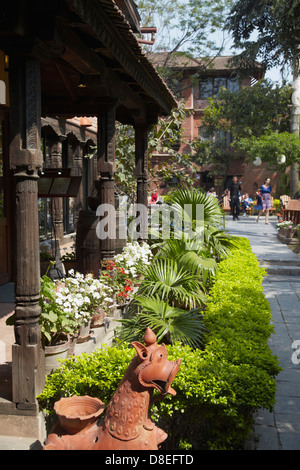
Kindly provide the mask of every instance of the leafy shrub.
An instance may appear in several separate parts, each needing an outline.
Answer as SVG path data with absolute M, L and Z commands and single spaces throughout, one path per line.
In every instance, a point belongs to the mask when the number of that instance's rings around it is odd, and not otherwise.
M 241 250 L 220 263 L 220 267 L 208 298 L 204 319 L 204 324 L 209 331 L 206 337 L 205 350 L 193 349 L 178 343 L 167 346 L 170 361 L 182 358 L 181 367 L 171 386 L 178 392 L 176 396 L 166 396 L 163 400 L 155 402 L 151 409 L 152 419 L 170 436 L 162 446 L 166 449 L 190 448 L 197 449 L 241 449 L 245 439 L 252 430 L 254 411 L 260 408 L 272 410 L 275 402 L 275 377 L 280 370 L 277 359 L 270 351 L 267 341 L 273 330 L 270 324 L 270 307 L 263 294 L 261 285 L 264 274 L 246 241 L 241 243 Z M 135 352 L 128 344 L 124 343 L 109 347 L 62 362 L 62 367 L 53 372 L 47 379 L 45 391 L 37 397 L 42 408 L 52 411 L 54 402 L 63 396 L 87 394 L 98 397 L 107 404 L 121 379 Z

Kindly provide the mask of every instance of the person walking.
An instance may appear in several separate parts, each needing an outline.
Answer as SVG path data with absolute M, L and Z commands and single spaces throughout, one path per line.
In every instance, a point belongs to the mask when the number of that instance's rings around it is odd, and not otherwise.
M 261 186 L 260 191 L 261 196 L 262 200 L 262 209 L 260 209 L 258 215 L 255 222 L 259 222 L 259 219 L 263 212 L 265 212 L 265 224 L 269 224 L 269 211 L 271 207 L 271 192 L 272 190 L 270 184 L 270 178 L 266 178 L 263 185 Z
M 238 177 L 234 176 L 232 182 L 229 187 L 229 198 L 231 210 L 231 214 L 233 218 L 233 220 L 239 220 L 240 207 L 240 203 L 241 185 L 238 181 Z

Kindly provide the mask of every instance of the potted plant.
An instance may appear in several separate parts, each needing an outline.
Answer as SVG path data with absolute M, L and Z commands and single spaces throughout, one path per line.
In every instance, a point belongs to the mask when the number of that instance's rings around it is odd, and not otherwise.
M 141 271 L 145 266 L 149 265 L 153 257 L 152 252 L 149 245 L 145 242 L 139 244 L 136 240 L 135 242 L 127 243 L 123 249 L 121 254 L 116 255 L 115 260 L 116 265 L 123 268 L 128 277 L 129 277 L 135 281 L 139 281 L 141 278 Z
M 297 227 L 294 223 L 295 222 L 288 220 L 290 221 L 284 221 L 276 224 L 276 226 L 278 230 L 278 235 L 287 238 L 292 238 L 295 232 Z
M 60 364 L 56 360 L 60 358 L 63 359 L 67 357 L 70 345 L 70 337 L 72 337 L 78 328 L 76 320 L 73 315 L 69 315 L 57 300 L 57 286 L 55 282 L 46 275 L 41 278 L 40 304 L 41 308 L 41 312 L 39 320 L 41 325 L 42 342 L 45 352 L 45 371 L 47 375 Z
M 133 282 L 128 276 L 123 267 L 118 265 L 115 261 L 108 260 L 102 263 L 102 270 L 100 279 L 107 283 L 111 286 L 116 300 L 117 305 L 120 307 L 124 307 L 131 296 L 132 292 L 132 286 Z
M 64 265 L 67 275 L 70 270 L 74 270 L 76 265 L 76 255 L 75 251 L 73 251 L 69 253 L 65 253 L 60 259 L 60 260 Z
M 57 285 L 56 296 L 56 301 L 65 311 L 69 316 L 73 316 L 77 323 L 78 329 L 78 342 L 86 341 L 89 337 L 89 332 L 92 318 L 95 313 L 100 307 L 108 312 L 113 302 L 112 293 L 114 292 L 110 286 L 98 279 L 94 278 L 93 274 L 84 275 L 73 270 L 69 270 L 69 276 Z

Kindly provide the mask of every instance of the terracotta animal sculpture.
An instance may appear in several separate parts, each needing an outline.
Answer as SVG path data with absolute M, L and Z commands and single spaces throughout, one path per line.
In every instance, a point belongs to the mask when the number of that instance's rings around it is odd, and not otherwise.
M 157 345 L 155 334 L 148 328 L 145 333 L 144 340 L 146 346 L 139 342 L 132 343 L 137 352 L 112 398 L 107 408 L 104 418 L 88 424 L 85 428 L 73 434 L 68 433 L 61 423 L 54 426 L 44 446 L 44 450 L 157 450 L 159 445 L 168 437 L 166 433 L 155 425 L 149 418 L 148 411 L 153 395 L 154 389 L 158 390 L 160 399 L 167 394 L 176 395 L 176 391 L 171 388 L 171 384 L 180 367 L 181 359 L 172 362 L 167 359 L 167 350 L 165 344 Z M 72 400 L 72 398 L 62 400 Z

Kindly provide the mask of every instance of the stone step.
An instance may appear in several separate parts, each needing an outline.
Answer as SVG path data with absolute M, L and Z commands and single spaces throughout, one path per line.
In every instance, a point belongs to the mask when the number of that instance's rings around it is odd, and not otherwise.
M 264 280 L 263 282 L 265 283 L 272 282 L 281 282 L 300 283 L 300 276 L 281 275 L 277 273 L 276 274 L 272 274 L 268 273 L 268 275 Z
M 296 266 L 300 267 L 300 257 L 296 259 L 277 260 L 279 259 L 265 259 L 263 258 L 259 260 L 260 264 L 262 265 L 262 264 L 266 266 L 276 265 L 285 266 Z
M 295 276 L 300 276 L 300 266 L 291 265 L 275 264 L 260 264 L 260 266 L 266 269 L 267 273 L 273 275 L 288 276 L 292 276 L 297 277 Z

